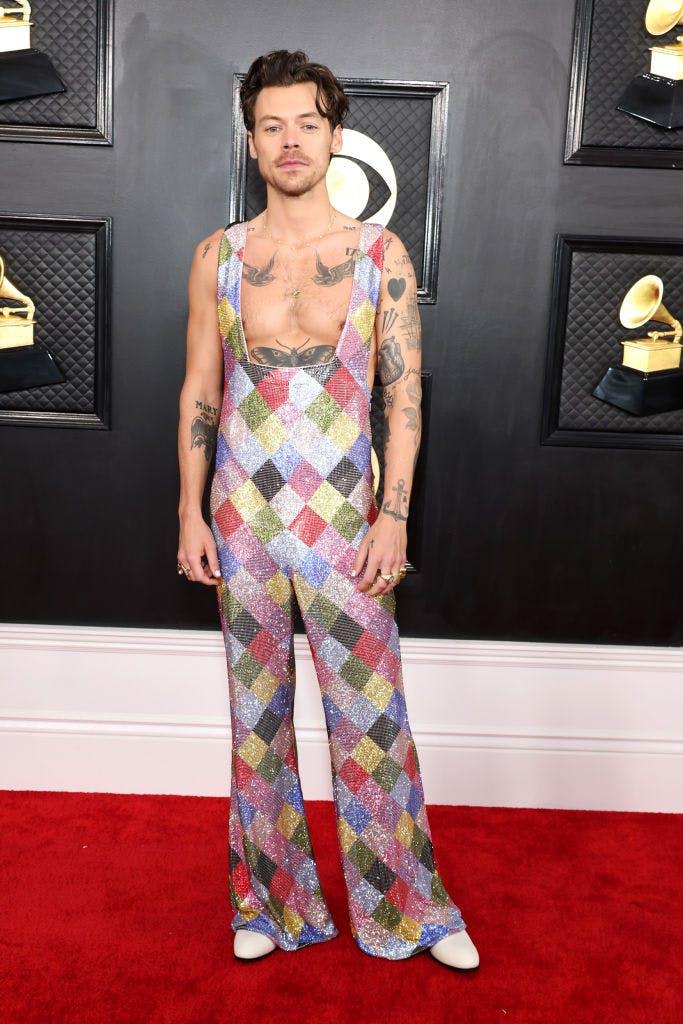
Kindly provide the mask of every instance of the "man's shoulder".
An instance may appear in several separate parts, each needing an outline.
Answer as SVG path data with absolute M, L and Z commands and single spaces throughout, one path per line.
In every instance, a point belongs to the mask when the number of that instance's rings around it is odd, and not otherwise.
M 382 236 L 387 247 L 390 243 L 393 246 L 404 248 L 403 242 L 397 233 L 385 226 L 383 227 Z
M 205 261 L 211 252 L 216 252 L 220 246 L 221 240 L 226 228 L 221 227 L 202 238 L 195 246 L 193 257 L 193 261 Z
M 381 234 L 383 247 L 383 262 L 384 278 L 392 277 L 394 264 L 405 265 L 409 259 L 405 245 L 399 235 L 395 232 L 384 226 Z
M 190 282 L 192 286 L 195 282 L 202 290 L 207 290 L 212 294 L 216 284 L 217 269 L 219 261 L 221 244 L 225 228 L 219 228 L 202 238 L 195 246 L 190 266 Z

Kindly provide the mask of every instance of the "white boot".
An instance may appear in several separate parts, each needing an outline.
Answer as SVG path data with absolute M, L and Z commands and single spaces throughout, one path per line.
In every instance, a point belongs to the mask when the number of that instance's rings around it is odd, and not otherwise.
M 446 965 L 460 969 L 470 969 L 479 966 L 479 956 L 476 948 L 466 930 L 461 930 L 460 932 L 447 936 L 429 948 L 430 953 L 438 960 Z
M 240 928 L 235 931 L 233 949 L 235 956 L 244 959 L 254 959 L 265 955 L 277 948 L 276 944 L 267 936 L 259 932 L 249 930 L 244 928 Z

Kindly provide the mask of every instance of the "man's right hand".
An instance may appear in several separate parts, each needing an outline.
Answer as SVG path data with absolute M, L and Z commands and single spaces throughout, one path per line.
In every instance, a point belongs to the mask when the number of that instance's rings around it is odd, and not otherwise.
M 190 568 L 189 580 L 211 586 L 216 586 L 223 583 L 215 543 L 212 532 L 199 511 L 180 515 L 180 532 L 177 558 L 178 562 Z

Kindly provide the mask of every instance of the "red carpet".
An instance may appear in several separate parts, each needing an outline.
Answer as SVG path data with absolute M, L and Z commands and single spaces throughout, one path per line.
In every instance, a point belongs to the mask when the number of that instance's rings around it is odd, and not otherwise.
M 232 953 L 227 878 L 227 799 L 1 791 L 2 829 L 0 896 L 0 1019 L 3 1024 L 219 1024 L 378 1022 L 382 1024 L 457 1024 L 683 1024 L 681 953 L 681 819 L 680 815 L 429 806 L 437 864 L 480 952 L 481 964 L 474 972 L 457 972 L 438 963 L 428 952 L 396 963 L 367 956 L 355 946 L 350 933 L 331 803 L 308 801 L 307 808 L 323 889 L 341 936 L 326 943 L 293 952 L 279 950 L 251 964 L 236 960 Z

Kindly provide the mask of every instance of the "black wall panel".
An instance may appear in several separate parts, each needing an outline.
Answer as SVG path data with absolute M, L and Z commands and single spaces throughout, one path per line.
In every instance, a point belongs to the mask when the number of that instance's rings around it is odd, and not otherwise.
M 682 637 L 677 529 L 683 501 L 682 452 L 545 446 L 540 441 L 555 237 L 559 233 L 658 238 L 682 238 L 679 170 L 566 166 L 563 162 L 574 10 L 570 0 L 441 0 L 422 5 L 384 0 L 340 19 L 338 4 L 305 0 L 292 8 L 259 1 L 245 7 L 208 0 L 200 7 L 118 0 L 114 36 L 113 147 L 1 142 L 0 213 L 112 218 L 111 431 L 0 425 L 0 491 L 3 579 L 0 618 L 6 621 L 164 627 L 218 628 L 214 591 L 188 583 L 176 573 L 178 479 L 176 457 L 177 403 L 184 370 L 187 275 L 193 248 L 202 237 L 228 221 L 231 78 L 261 52 L 277 47 L 302 48 L 344 76 L 451 82 L 438 301 L 421 306 L 425 368 L 433 373 L 432 414 L 425 468 L 427 531 L 420 570 L 397 587 L 399 623 L 403 635 L 615 643 L 678 644 Z

